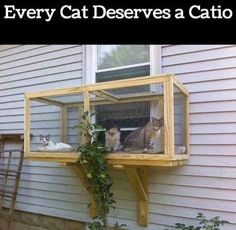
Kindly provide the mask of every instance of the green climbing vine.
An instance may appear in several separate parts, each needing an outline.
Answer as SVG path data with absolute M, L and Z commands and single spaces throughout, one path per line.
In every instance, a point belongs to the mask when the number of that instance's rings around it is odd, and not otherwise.
M 93 222 L 89 224 L 89 230 L 107 230 L 108 228 L 107 216 L 110 210 L 114 208 L 115 201 L 111 189 L 113 182 L 111 177 L 108 171 L 108 166 L 107 166 L 105 157 L 107 153 L 104 145 L 98 142 L 97 138 L 98 134 L 98 129 L 102 129 L 102 127 L 95 124 L 91 124 L 89 121 L 89 112 L 82 113 L 82 120 L 79 126 L 81 133 L 86 141 L 83 145 L 78 148 L 78 150 L 80 153 L 80 162 L 84 169 L 85 173 L 90 185 L 98 211 L 98 215 L 95 217 Z M 119 230 L 125 229 L 125 225 L 120 225 L 116 222 L 112 229 Z

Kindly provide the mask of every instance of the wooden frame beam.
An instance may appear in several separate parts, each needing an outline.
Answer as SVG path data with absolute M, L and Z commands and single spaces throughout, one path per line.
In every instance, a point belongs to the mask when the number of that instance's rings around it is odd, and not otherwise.
M 189 96 L 189 93 L 187 88 L 174 77 L 174 75 L 172 75 L 172 78 L 170 79 L 172 79 L 175 86 L 180 89 L 180 90 L 185 96 Z
M 189 121 L 190 123 L 189 110 L 189 98 L 187 97 L 185 97 L 185 142 L 186 148 L 187 158 L 189 158 L 190 154 L 190 128 Z
M 91 91 L 91 93 L 97 96 L 105 99 L 111 102 L 118 102 L 119 100 L 117 97 L 103 90 L 94 90 L 96 91 Z
M 49 105 L 54 105 L 55 106 L 62 107 L 66 104 L 64 104 L 60 102 L 45 98 L 41 97 L 37 97 L 39 98 L 35 98 L 31 100 L 35 101 Z
M 61 109 L 61 142 L 62 142 L 66 143 L 67 142 L 68 124 L 68 112 L 66 107 L 64 105 Z
M 173 157 L 175 158 L 168 158 L 163 155 L 165 154 L 139 154 L 137 153 L 135 154 L 117 153 L 107 154 L 106 159 L 108 164 L 114 166 L 120 165 L 129 166 L 141 167 L 142 166 L 151 166 L 170 167 L 182 165 L 185 165 L 188 158 L 189 157 L 185 154 L 178 154 L 180 155 Z M 26 157 L 31 160 L 38 161 L 58 162 L 61 163 L 77 163 L 80 157 L 80 153 L 78 152 L 55 152 L 55 154 L 52 153 L 54 152 L 29 152 Z
M 83 131 L 84 132 L 85 132 L 85 130 L 87 126 L 90 122 L 90 94 L 89 92 L 85 92 L 83 93 L 84 101 L 84 107 L 83 109 L 84 113 L 88 113 L 85 121 L 85 127 Z M 82 143 L 84 144 L 89 142 L 87 141 L 90 141 L 85 133 L 84 134 L 83 132 Z
M 27 93 L 27 97 L 32 98 L 45 97 L 54 96 L 69 95 L 93 91 L 99 90 L 114 89 L 125 87 L 129 87 L 132 86 L 132 87 L 144 85 L 155 84 L 162 83 L 167 81 L 171 78 L 172 74 L 159 74 L 161 75 L 147 76 L 130 79 L 120 80 L 116 80 L 114 85 L 114 81 L 113 81 L 98 83 L 91 85 L 85 85 L 78 87 L 73 87 L 54 90 L 50 90 L 32 93 Z
M 169 78 L 169 80 L 165 82 L 164 83 L 164 141 L 165 151 L 165 155 L 171 158 L 172 157 L 173 158 L 175 154 L 174 149 L 175 140 L 174 139 L 174 96 L 173 89 L 174 87 L 173 82 L 173 78 Z
M 117 103 L 124 103 L 141 102 L 148 101 L 159 100 L 163 98 L 163 95 L 152 93 L 138 93 L 136 94 L 129 95 L 127 94 L 118 96 L 120 97 L 115 97 L 119 100 L 115 102 L 114 101 L 110 101 L 103 99 L 97 99 L 95 98 L 90 100 L 91 107 L 92 106 L 99 105 L 103 105 Z M 83 102 L 80 102 L 76 103 L 70 103 L 66 104 L 66 107 L 71 108 L 73 108 L 84 105 L 83 104 Z

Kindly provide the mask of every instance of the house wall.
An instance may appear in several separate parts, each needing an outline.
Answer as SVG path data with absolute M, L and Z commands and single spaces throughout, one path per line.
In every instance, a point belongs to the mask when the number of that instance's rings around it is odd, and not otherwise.
M 209 217 L 219 216 L 231 222 L 231 224 L 223 226 L 225 230 L 232 230 L 236 228 L 236 185 L 235 181 L 236 169 L 236 99 L 236 46 L 230 45 L 164 45 L 162 49 L 162 72 L 172 72 L 182 82 L 186 85 L 190 92 L 190 128 L 191 156 L 187 165 L 182 167 L 166 169 L 156 168 L 151 169 L 149 201 L 149 230 L 161 230 L 172 227 L 176 222 L 194 223 L 194 217 L 201 211 Z M 81 46 L 69 45 L 64 46 L 60 45 L 30 45 L 28 46 L 0 46 L 0 120 L 0 132 L 14 132 L 23 130 L 23 93 L 25 92 L 69 86 L 82 83 L 84 54 Z M 69 167 L 59 167 L 53 163 L 31 162 L 26 160 L 24 164 L 16 209 L 30 212 L 62 217 L 84 221 L 88 221 L 87 208 L 87 195 L 79 180 Z M 137 225 L 136 219 L 137 215 L 137 205 L 135 195 L 123 171 L 114 170 L 110 172 L 114 179 L 114 195 L 117 202 L 117 208 L 111 212 L 110 222 L 116 221 L 127 224 L 129 229 L 146 229 Z
M 23 133 L 24 127 L 24 93 L 57 88 L 82 84 L 83 46 L 77 45 L 17 45 L 6 46 L 2 45 L 0 48 L 0 133 Z M 54 216 L 71 218 L 72 219 L 87 220 L 87 195 L 85 190 L 77 177 L 71 168 L 67 167 L 58 167 L 57 163 L 35 162 L 24 160 L 20 185 L 17 200 L 16 209 L 36 213 L 41 213 Z M 48 114 L 48 123 L 51 122 L 50 129 L 47 127 L 38 126 L 38 133 L 43 131 L 48 132 L 53 129 L 59 118 L 54 116 L 54 114 Z M 21 147 L 9 142 L 6 148 L 14 148 Z M 13 184 L 10 181 L 9 185 Z
M 225 226 L 225 229 L 236 229 L 236 204 L 235 193 L 236 185 L 235 181 L 236 151 L 236 146 L 235 142 L 236 134 L 236 58 L 236 46 L 214 45 L 174 45 L 174 46 L 162 46 L 162 72 L 173 72 L 178 79 L 185 84 L 190 93 L 190 132 L 191 156 L 187 166 L 161 171 L 153 172 L 151 189 L 151 211 L 150 218 L 153 222 L 164 226 L 177 222 L 192 222 L 192 218 L 199 212 L 203 212 L 208 216 L 219 216 L 230 221 L 232 225 Z

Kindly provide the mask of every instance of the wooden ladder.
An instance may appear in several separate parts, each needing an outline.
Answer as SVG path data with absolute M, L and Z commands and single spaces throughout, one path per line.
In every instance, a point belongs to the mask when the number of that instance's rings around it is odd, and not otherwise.
M 23 162 L 24 156 L 23 147 L 19 150 L 4 150 L 5 142 L 9 140 L 12 141 L 23 141 L 22 134 L 0 134 L 0 216 L 7 220 L 6 230 L 11 228 L 12 219 L 13 219 L 17 193 Z

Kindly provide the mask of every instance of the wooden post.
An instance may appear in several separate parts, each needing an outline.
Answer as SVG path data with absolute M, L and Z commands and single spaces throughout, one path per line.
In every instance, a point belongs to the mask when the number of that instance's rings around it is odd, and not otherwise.
M 138 209 L 139 207 L 138 214 L 138 220 L 139 224 L 143 226 L 147 226 L 148 224 L 148 189 L 149 185 L 148 176 L 148 168 L 146 167 L 139 168 L 131 167 L 126 167 L 125 165 L 124 169 L 128 177 L 135 192 L 137 196 L 138 202 Z
M 148 216 L 149 207 L 148 203 L 149 199 L 148 200 L 149 194 L 148 195 L 149 189 L 149 177 L 148 168 L 146 167 L 141 167 L 139 170 L 139 175 L 142 182 L 142 184 L 146 194 L 147 200 L 143 200 L 139 201 L 139 221 L 140 225 L 147 226 L 148 224 L 149 219 Z
M 68 112 L 67 107 L 63 106 L 62 108 L 61 106 L 61 141 L 65 143 L 67 142 L 68 128 Z
M 85 130 L 87 126 L 88 127 L 89 122 L 90 124 L 90 96 L 89 92 L 85 92 L 83 93 L 84 101 L 84 113 L 87 113 L 87 116 L 85 122 Z M 87 136 L 84 132 L 83 137 L 83 143 L 87 143 L 89 141 Z
M 165 145 L 164 140 L 164 124 L 161 130 L 160 136 L 158 141 L 159 147 L 159 151 L 164 153 L 164 149 Z M 162 98 L 158 100 L 159 113 L 158 111 L 159 118 L 164 118 L 165 120 L 164 115 L 164 99 Z
M 25 123 L 24 130 L 24 152 L 26 153 L 26 157 L 28 153 L 29 155 L 30 149 L 30 100 L 26 95 L 25 97 L 25 109 L 24 113 L 25 111 L 24 118 L 25 120 L 24 125 Z
M 168 81 L 164 82 L 164 134 L 165 152 L 166 156 L 171 157 L 169 158 L 174 158 L 174 100 L 173 89 L 174 91 L 173 83 L 173 79 L 171 76 Z
M 78 127 L 78 145 L 81 146 L 82 146 L 84 140 L 83 139 L 83 134 L 81 130 L 80 131 L 80 127 Z M 78 106 L 78 122 L 79 120 L 78 125 L 80 125 L 80 123 L 82 120 L 83 107 L 81 106 L 82 105 Z
M 189 115 L 189 99 L 186 95 L 185 98 L 185 142 L 186 148 L 187 158 L 189 158 L 190 154 L 190 139 L 189 141 L 190 133 L 190 128 L 189 124 L 190 120 Z

